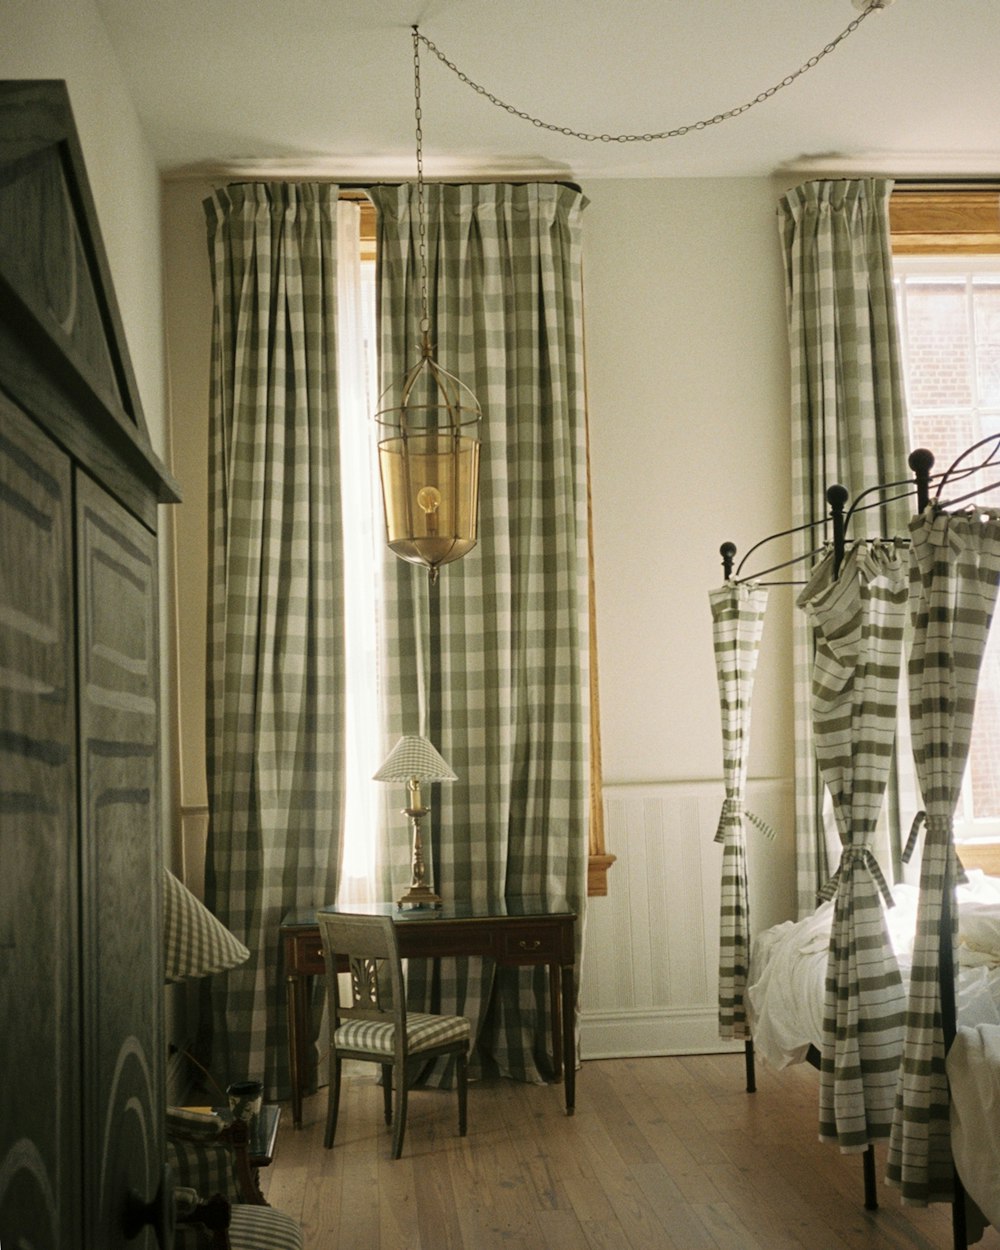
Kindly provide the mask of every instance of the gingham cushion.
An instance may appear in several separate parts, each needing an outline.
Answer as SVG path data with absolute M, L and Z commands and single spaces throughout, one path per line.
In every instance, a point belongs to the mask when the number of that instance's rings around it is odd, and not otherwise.
M 205 976 L 237 966 L 249 958 L 249 950 L 171 873 L 164 868 L 163 878 L 165 980 L 171 983 Z
M 463 1017 L 418 1013 L 407 1014 L 407 1031 L 408 1051 L 412 1054 L 454 1041 L 470 1038 L 470 1022 Z M 351 1020 L 342 1024 L 334 1033 L 334 1044 L 338 1049 L 383 1054 L 390 1058 L 394 1052 L 394 1024 L 365 1020 Z
M 229 1235 L 232 1250 L 303 1250 L 303 1240 L 300 1227 L 291 1217 L 273 1208 L 250 1204 L 240 1204 L 233 1207 Z
M 241 1197 L 234 1170 L 234 1156 L 225 1143 L 199 1142 L 167 1137 L 167 1159 L 176 1183 L 192 1188 L 204 1199 L 220 1194 L 232 1201 L 238 1201 Z

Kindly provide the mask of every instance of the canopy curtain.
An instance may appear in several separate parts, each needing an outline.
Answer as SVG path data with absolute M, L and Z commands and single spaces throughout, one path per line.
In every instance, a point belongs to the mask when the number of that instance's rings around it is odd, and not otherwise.
M 589 654 L 587 488 L 580 229 L 584 198 L 577 190 L 557 185 L 429 185 L 425 188 L 430 335 L 440 364 L 472 388 L 483 408 L 479 542 L 469 556 L 443 568 L 437 585 L 428 588 L 426 572 L 397 561 L 390 576 L 398 637 L 390 648 L 386 690 L 399 689 L 410 703 L 396 708 L 393 730 L 415 715 L 411 666 L 419 653 L 425 666 L 429 736 L 459 777 L 457 782 L 435 787 L 429 852 L 437 891 L 447 900 L 482 903 L 531 897 L 578 912 L 577 943 L 582 942 L 586 894 L 589 798 Z M 533 1081 L 552 1078 L 547 970 L 501 968 L 471 958 L 408 971 L 414 1005 L 468 1015 L 477 1039 L 474 1067 Z M 380 354 L 383 385 L 400 378 L 419 355 L 420 314 L 416 188 L 379 186 L 369 192 L 377 210 Z M 390 837 L 405 839 L 398 822 Z
M 213 1070 L 230 1078 L 262 1077 L 270 1099 L 288 1096 L 286 1013 L 277 927 L 288 909 L 320 905 L 336 894 L 343 764 L 343 602 L 337 413 L 336 312 L 336 185 L 246 184 L 221 189 L 205 201 L 214 303 L 211 361 L 209 480 L 210 523 L 207 692 L 208 841 L 206 855 L 206 900 L 211 910 L 251 951 L 246 964 L 212 981 Z
M 841 483 L 852 498 L 873 484 L 907 477 L 906 417 L 894 302 L 888 217 L 889 180 L 810 181 L 788 192 L 779 203 L 778 215 L 784 258 L 787 314 L 791 364 L 792 474 L 792 525 L 798 527 L 820 521 L 827 513 L 825 493 L 830 484 Z M 829 878 L 836 849 L 828 850 L 822 800 L 810 724 L 811 636 L 805 616 L 793 617 L 797 881 L 800 914 L 812 912 L 820 889 Z M 855 537 L 904 533 L 908 516 L 901 501 L 855 516 Z M 804 556 L 819 546 L 822 530 L 816 525 L 793 536 L 794 556 Z
M 798 600 L 813 628 L 815 658 L 812 685 L 812 713 L 817 762 L 832 798 L 842 849 L 839 868 L 822 894 L 835 899 L 825 985 L 820 1074 L 820 1140 L 838 1143 L 843 1151 L 864 1149 L 875 1139 L 889 1136 L 906 1002 L 902 980 L 885 921 L 881 898 L 891 905 L 891 896 L 872 846 L 892 761 L 907 599 L 908 566 L 896 544 L 860 541 L 849 546 L 838 574 L 833 551 L 822 559 Z
M 745 808 L 752 693 L 769 591 L 766 587 L 730 582 L 710 593 L 715 656 L 721 708 L 725 797 L 715 841 L 722 843 L 718 1004 L 719 1037 L 746 1041 L 750 1036 L 745 1001 L 750 952 L 749 910 L 745 818 L 761 825 Z
M 913 637 L 909 668 L 913 752 L 927 816 L 912 967 L 902 1055 L 886 1172 L 888 1181 L 900 1188 L 903 1202 L 918 1205 L 951 1199 L 953 1180 L 940 977 L 942 907 L 947 903 L 951 917 L 951 942 L 945 942 L 945 958 L 952 957 L 957 935 L 953 817 L 969 752 L 980 664 L 996 602 L 1000 562 L 1000 513 L 981 511 L 951 514 L 932 505 L 911 521 L 911 605 Z

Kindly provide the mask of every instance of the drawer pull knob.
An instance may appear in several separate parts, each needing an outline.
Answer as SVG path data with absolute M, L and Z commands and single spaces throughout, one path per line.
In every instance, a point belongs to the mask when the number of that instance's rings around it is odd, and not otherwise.
M 526 951 L 539 949 L 541 945 L 540 939 L 535 939 L 530 941 L 522 939 L 518 944 L 521 949 Z

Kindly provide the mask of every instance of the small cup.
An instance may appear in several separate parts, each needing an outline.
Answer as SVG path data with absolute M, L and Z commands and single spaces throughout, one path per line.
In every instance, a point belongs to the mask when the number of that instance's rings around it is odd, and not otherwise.
M 262 1082 L 247 1080 L 230 1084 L 226 1091 L 232 1116 L 245 1122 L 252 1133 L 262 1106 Z

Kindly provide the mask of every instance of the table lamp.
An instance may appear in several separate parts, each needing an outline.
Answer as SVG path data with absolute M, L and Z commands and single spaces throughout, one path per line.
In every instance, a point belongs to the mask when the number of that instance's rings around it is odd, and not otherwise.
M 410 818 L 412 833 L 411 887 L 397 900 L 397 906 L 441 906 L 441 899 L 425 882 L 426 871 L 422 847 L 421 821 L 430 809 L 424 805 L 421 793 L 421 784 L 427 782 L 457 780 L 457 776 L 431 743 L 425 737 L 414 735 L 403 735 L 373 777 L 379 781 L 406 781 L 408 788 L 408 806 L 401 812 Z
M 238 966 L 249 957 L 249 950 L 170 871 L 164 868 L 163 899 L 165 982 L 172 983 L 203 977 Z

